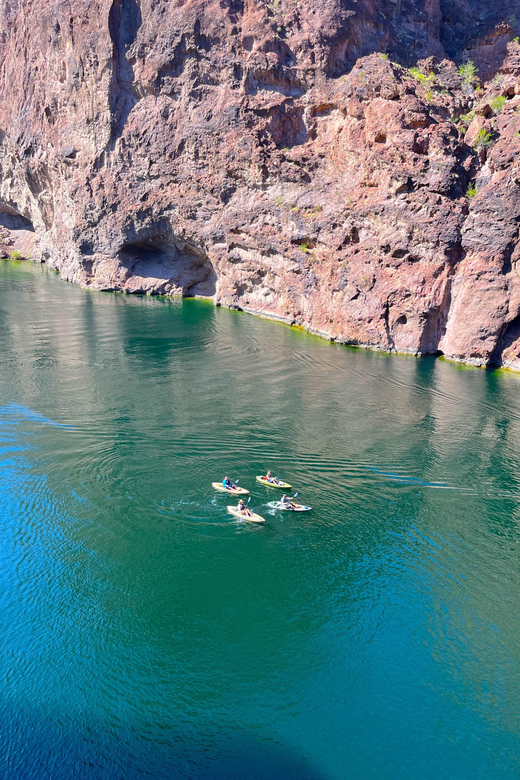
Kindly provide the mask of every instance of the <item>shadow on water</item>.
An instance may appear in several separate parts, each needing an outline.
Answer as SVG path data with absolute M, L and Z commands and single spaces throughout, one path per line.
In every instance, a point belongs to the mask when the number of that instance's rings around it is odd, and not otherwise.
M 220 732 L 201 727 L 194 731 L 183 733 L 182 729 L 163 728 L 155 734 L 144 724 L 134 724 L 103 731 L 95 724 L 84 725 L 71 723 L 65 714 L 57 718 L 55 723 L 17 713 L 10 718 L 5 716 L 7 709 L 3 708 L 3 724 L 0 728 L 2 777 L 8 780 L 40 780 L 45 777 L 61 780 L 83 777 L 98 777 L 113 780 L 130 780 L 151 776 L 156 780 L 172 780 L 176 778 L 195 780 L 250 778 L 257 780 L 283 780 L 288 777 L 297 780 L 326 780 L 325 775 L 313 768 L 310 762 L 300 759 L 289 746 L 281 744 L 277 736 L 266 734 L 261 737 L 249 735 L 237 726 L 234 733 L 228 730 Z

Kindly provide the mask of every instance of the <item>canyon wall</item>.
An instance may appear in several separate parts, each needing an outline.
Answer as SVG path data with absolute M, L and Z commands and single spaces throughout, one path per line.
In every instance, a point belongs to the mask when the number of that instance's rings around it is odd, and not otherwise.
M 65 279 L 99 289 L 158 294 L 212 296 L 216 304 L 279 318 L 344 343 L 415 354 L 436 353 L 476 365 L 504 365 L 520 371 L 520 162 L 520 0 L 349 0 L 155 0 L 0 0 L 0 235 L 4 256 L 13 253 L 54 266 Z

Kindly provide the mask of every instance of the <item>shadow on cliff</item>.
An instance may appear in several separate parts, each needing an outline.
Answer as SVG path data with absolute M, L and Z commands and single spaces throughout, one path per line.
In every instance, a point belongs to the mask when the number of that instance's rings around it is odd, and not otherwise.
M 508 361 L 516 361 L 518 346 L 520 343 L 520 315 L 506 325 L 501 336 L 497 340 L 497 345 L 488 365 L 492 368 L 506 364 Z

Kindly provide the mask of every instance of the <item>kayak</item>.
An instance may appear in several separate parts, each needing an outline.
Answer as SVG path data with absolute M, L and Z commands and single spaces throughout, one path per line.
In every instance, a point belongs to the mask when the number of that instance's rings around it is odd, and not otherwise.
M 295 507 L 290 507 L 292 506 L 285 505 L 280 502 L 273 501 L 268 503 L 268 506 L 273 509 L 276 509 L 285 511 L 304 512 L 309 512 L 312 508 L 308 506 L 296 504 Z
M 292 487 L 291 485 L 281 480 L 277 482 L 268 481 L 264 476 L 257 476 L 256 479 L 260 483 L 270 487 L 290 490 Z
M 251 515 L 247 515 L 241 512 L 237 507 L 233 506 L 227 506 L 228 513 L 241 520 L 250 522 L 263 523 L 265 522 L 265 519 L 261 516 L 252 512 Z
M 226 493 L 234 495 L 248 495 L 249 491 L 246 489 L 241 487 L 229 488 L 225 488 L 222 483 L 216 482 L 212 482 L 212 487 L 217 491 Z

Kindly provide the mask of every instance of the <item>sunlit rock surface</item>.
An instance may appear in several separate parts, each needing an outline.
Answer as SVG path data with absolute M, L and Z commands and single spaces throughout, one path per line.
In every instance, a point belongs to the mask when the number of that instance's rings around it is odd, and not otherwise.
M 517 266 L 520 211 L 520 45 L 513 40 L 520 31 L 520 2 L 413 0 L 323 0 L 217 1 L 213 0 L 0 0 L 0 235 L 4 254 L 16 253 L 58 268 L 64 278 L 95 288 L 142 293 L 212 296 L 216 303 L 286 320 L 341 342 L 415 354 L 436 353 L 477 365 L 500 364 L 520 370 L 520 270 Z M 479 72 L 460 74 L 459 66 L 471 59 Z

